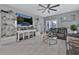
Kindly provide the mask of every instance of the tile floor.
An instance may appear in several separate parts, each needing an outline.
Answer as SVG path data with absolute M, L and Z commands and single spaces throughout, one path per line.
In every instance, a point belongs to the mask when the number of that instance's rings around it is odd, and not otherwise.
M 30 39 L 24 40 L 20 42 L 17 42 L 13 41 L 15 42 L 10 42 L 2 44 L 0 44 L 0 55 L 65 55 L 66 53 L 66 42 L 63 40 L 58 39 L 57 42 L 57 44 L 55 45 L 50 45 L 46 43 L 42 40 L 40 36 L 36 37 Z

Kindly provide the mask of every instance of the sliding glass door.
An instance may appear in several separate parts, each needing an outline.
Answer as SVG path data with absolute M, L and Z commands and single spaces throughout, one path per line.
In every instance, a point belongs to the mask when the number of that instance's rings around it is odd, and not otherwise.
M 46 31 L 47 31 L 51 28 L 57 28 L 57 20 L 48 20 L 50 21 L 46 21 Z

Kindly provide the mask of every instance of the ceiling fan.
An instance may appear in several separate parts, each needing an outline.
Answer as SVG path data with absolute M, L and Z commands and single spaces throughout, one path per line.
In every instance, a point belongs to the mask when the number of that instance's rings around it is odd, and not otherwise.
M 51 4 L 48 4 L 45 6 L 41 4 L 38 5 L 44 9 L 38 9 L 39 11 L 43 10 L 42 11 L 43 14 L 46 10 L 49 14 L 50 12 L 51 11 L 57 11 L 57 9 L 52 9 L 61 5 L 59 4 L 58 4 L 51 6 Z

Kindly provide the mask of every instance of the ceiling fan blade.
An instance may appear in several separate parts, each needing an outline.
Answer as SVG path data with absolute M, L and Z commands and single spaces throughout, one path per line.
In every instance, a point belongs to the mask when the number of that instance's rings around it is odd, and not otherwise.
M 49 10 L 58 11 L 55 9 L 51 9 Z
M 46 8 L 46 7 L 40 4 L 38 5 L 44 8 Z
M 49 13 L 50 13 L 49 9 L 48 12 Z
M 44 11 L 46 10 L 42 11 L 42 13 L 46 12 Z
M 56 5 L 49 7 L 52 8 L 60 6 L 60 4 L 58 4 Z
M 47 8 L 51 7 L 50 6 L 50 4 L 48 4 Z
M 41 12 L 43 13 L 47 10 L 45 9 Z

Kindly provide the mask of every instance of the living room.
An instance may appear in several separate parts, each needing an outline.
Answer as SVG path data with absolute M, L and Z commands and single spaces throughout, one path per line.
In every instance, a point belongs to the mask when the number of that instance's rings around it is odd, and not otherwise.
M 50 55 L 51 54 L 51 55 L 55 55 L 56 54 L 57 55 L 57 54 L 60 55 L 63 54 L 64 55 L 64 54 L 79 54 L 79 52 L 77 50 L 75 50 L 77 48 L 78 49 L 79 48 L 77 44 L 78 44 L 78 42 L 75 42 L 76 46 L 73 45 L 73 43 L 71 43 L 72 45 L 70 45 L 70 43 L 69 43 L 70 41 L 68 41 L 72 39 L 73 40 L 73 39 L 77 39 L 78 40 L 79 36 L 78 36 L 79 30 L 78 27 L 79 27 L 79 9 L 78 9 L 79 5 L 78 4 L 56 4 L 56 5 L 53 5 L 53 4 L 12 4 L 12 5 L 6 5 L 6 4 L 2 4 L 0 5 L 1 12 L 0 12 L 0 39 L 2 40 L 0 41 L 1 47 L 0 48 L 3 49 L 0 51 L 1 52 L 1 54 L 27 54 L 28 55 L 28 54 L 31 54 L 32 55 L 32 54 L 38 54 L 39 55 L 39 54 L 44 54 L 45 55 L 46 54 L 46 55 Z M 77 51 L 78 53 L 74 53 L 74 50 Z M 74 49 L 73 51 L 69 49 Z M 25 47 L 25 49 L 21 49 Z M 51 9 L 51 8 L 54 8 L 54 9 Z M 52 36 L 52 33 L 53 33 L 53 36 Z M 73 48 L 72 45 L 74 46 Z M 53 39 L 55 39 L 54 41 Z M 71 42 L 73 42 L 72 40 Z M 8 49 L 7 47 L 9 47 Z M 76 47 L 75 49 L 74 47 Z M 35 8 L 33 9 L 33 8 Z M 43 8 L 41 9 L 41 8 Z M 76 27 L 74 28 L 74 27 Z M 12 29 L 10 30 L 10 29 Z M 20 45 L 22 45 L 20 46 Z M 39 8 L 38 7 L 39 7 Z M 55 7 L 55 8 L 54 8 Z M 45 8 L 45 9 L 44 9 Z M 51 32 L 51 33 L 50 32 Z M 77 44 L 76 44 L 77 43 Z M 77 46 L 77 47 L 76 46 Z M 13 51 L 13 52 L 12 52 Z M 17 53 L 16 53 L 17 52 Z

